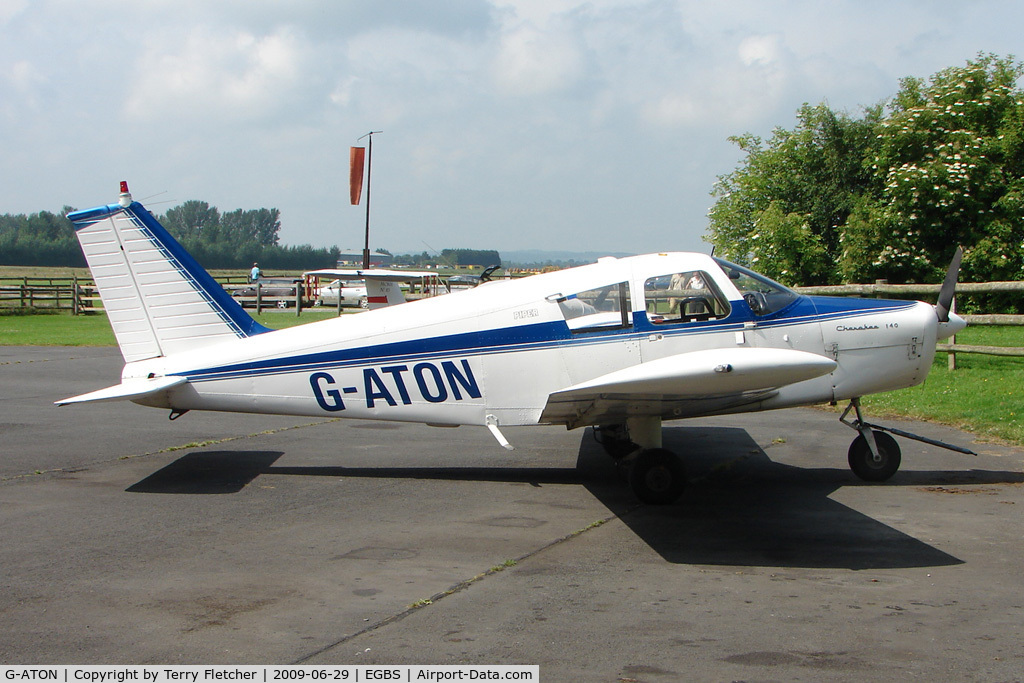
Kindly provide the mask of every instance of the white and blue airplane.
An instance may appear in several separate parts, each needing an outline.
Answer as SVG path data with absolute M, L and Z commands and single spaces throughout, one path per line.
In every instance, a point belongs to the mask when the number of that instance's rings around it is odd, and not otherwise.
M 515 425 L 563 425 L 570 429 L 591 426 L 607 452 L 627 469 L 634 494 L 647 503 L 668 503 L 678 498 L 686 481 L 681 459 L 661 446 L 664 420 L 851 401 L 841 420 L 859 433 L 848 452 L 850 467 L 863 479 L 882 482 L 900 467 L 900 447 L 885 431 L 911 435 L 864 422 L 859 397 L 923 383 L 932 362 L 937 341 L 964 329 L 965 321 L 949 311 L 960 263 L 958 250 L 936 303 L 804 296 L 743 267 L 701 253 L 662 253 L 624 258 L 602 258 L 595 264 L 509 281 L 488 282 L 472 289 L 282 330 L 270 330 L 251 318 L 130 194 L 123 182 L 119 202 L 70 214 L 125 361 L 120 384 L 60 401 L 56 405 L 119 400 L 170 410 L 172 420 L 191 410 L 204 410 L 415 422 L 438 426 L 474 425 L 488 428 L 502 447 L 512 449 L 500 428 Z

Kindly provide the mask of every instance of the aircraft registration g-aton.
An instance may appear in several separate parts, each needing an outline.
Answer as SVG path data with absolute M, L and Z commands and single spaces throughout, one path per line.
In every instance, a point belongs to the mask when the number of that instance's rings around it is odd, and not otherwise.
M 439 426 L 475 425 L 488 428 L 502 447 L 512 448 L 499 429 L 504 426 L 558 424 L 573 429 L 590 425 L 607 452 L 627 468 L 634 493 L 646 503 L 669 503 L 681 494 L 686 477 L 678 456 L 661 447 L 664 420 L 851 401 L 841 420 L 859 433 L 849 450 L 849 466 L 864 480 L 883 481 L 900 466 L 900 449 L 892 437 L 862 419 L 858 397 L 922 383 L 932 363 L 936 342 L 962 329 L 966 322 L 949 311 L 959 267 L 959 250 L 935 306 L 922 302 L 802 296 L 746 268 L 700 253 L 663 253 L 624 258 L 603 258 L 594 264 L 511 281 L 491 281 L 472 289 L 274 332 L 252 319 L 121 185 L 120 202 L 70 214 L 126 363 L 119 385 L 58 401 L 57 405 L 126 399 L 145 406 L 169 409 L 174 420 L 192 409 L 416 422 Z

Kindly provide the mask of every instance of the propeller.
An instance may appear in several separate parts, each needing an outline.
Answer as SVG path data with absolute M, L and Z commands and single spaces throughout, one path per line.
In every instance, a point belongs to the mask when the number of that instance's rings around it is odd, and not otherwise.
M 950 321 L 950 311 L 953 299 L 963 252 L 962 247 L 958 246 L 949 266 L 943 283 L 940 289 L 938 300 L 935 307 L 939 322 L 946 323 Z

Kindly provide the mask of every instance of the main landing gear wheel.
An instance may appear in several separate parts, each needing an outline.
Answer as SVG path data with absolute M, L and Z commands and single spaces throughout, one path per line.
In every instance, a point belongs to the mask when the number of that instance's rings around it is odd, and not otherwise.
M 852 443 L 849 449 L 848 460 L 851 470 L 860 478 L 865 481 L 876 482 L 886 481 L 896 473 L 901 463 L 901 450 L 895 439 L 883 432 L 875 430 L 873 432 L 879 456 L 877 461 L 873 455 L 864 435 L 858 436 Z
M 681 495 L 685 487 L 685 472 L 677 456 L 667 449 L 655 448 L 641 451 L 636 457 L 632 465 L 629 481 L 636 496 L 643 502 L 648 504 L 661 505 L 672 503 Z

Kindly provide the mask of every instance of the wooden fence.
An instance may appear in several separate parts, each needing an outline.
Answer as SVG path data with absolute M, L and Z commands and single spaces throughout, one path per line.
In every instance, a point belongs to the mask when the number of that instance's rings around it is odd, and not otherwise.
M 62 278 L 7 277 L 0 279 L 0 309 L 13 309 L 69 310 L 75 315 L 102 307 L 92 279 L 74 277 Z M 895 285 L 880 281 L 874 284 L 804 287 L 795 288 L 799 293 L 815 295 L 934 300 L 937 296 L 941 285 Z M 997 347 L 956 344 L 954 337 L 947 343 L 937 344 L 937 350 L 950 353 L 950 368 L 955 367 L 955 354 L 962 353 L 1017 357 L 1024 357 L 1024 347 Z M 1024 293 L 1024 282 L 992 282 L 988 283 L 959 283 L 956 289 L 957 294 Z M 1024 315 L 990 314 L 968 314 L 963 316 L 970 325 L 1024 326 Z M 220 281 L 225 285 L 240 285 L 245 279 L 236 277 Z
M 937 299 L 941 285 L 893 285 L 880 280 L 874 284 L 862 284 L 834 286 L 800 287 L 794 289 L 804 294 L 832 296 L 852 296 L 882 298 L 899 298 L 928 300 Z M 938 343 L 935 349 L 949 353 L 949 369 L 956 369 L 956 354 L 961 353 L 1016 357 L 1024 357 L 1024 347 L 1000 347 L 956 344 L 954 335 L 947 343 Z M 959 295 L 1005 293 L 1024 293 L 1024 282 L 991 282 L 987 283 L 958 283 L 955 291 Z M 992 314 L 963 314 L 963 318 L 971 325 L 992 326 L 1024 326 L 1024 315 Z
M 99 301 L 91 280 L 80 280 L 76 278 L 9 278 L 0 278 L 0 310 L 8 309 L 68 310 L 76 315 L 94 307 L 94 303 Z

